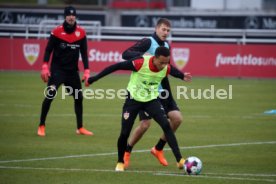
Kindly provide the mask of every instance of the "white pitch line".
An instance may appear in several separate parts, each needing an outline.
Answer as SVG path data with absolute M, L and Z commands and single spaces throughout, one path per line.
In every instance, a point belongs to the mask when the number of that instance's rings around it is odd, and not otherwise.
M 208 176 L 207 174 L 194 176 L 189 176 L 181 174 L 175 174 L 161 173 L 157 173 L 154 175 L 163 176 L 175 176 L 184 177 L 201 178 L 217 179 L 221 179 L 226 180 L 224 179 L 233 180 L 250 181 L 254 181 L 271 182 L 275 182 L 276 180 L 272 179 L 265 179 L 249 178 L 234 177 L 216 176 Z
M 13 114 L 8 113 L 4 114 L 0 114 L 0 117 L 38 117 L 38 114 Z M 118 114 L 104 114 L 100 113 L 102 114 L 83 114 L 84 117 L 115 117 L 117 116 L 118 118 Z M 71 114 L 51 114 L 48 116 L 55 117 L 75 117 L 75 114 L 73 113 Z
M 255 177 L 253 176 L 260 177 L 276 177 L 276 174 L 258 174 L 242 173 L 220 173 L 222 174 L 214 173 L 205 173 L 203 174 L 210 175 L 219 175 L 234 176 L 250 176 Z
M 220 116 L 215 118 L 230 118 L 235 119 L 239 118 L 246 119 L 250 119 L 258 117 L 259 118 L 266 118 L 269 116 L 262 114 L 259 114 L 257 115 L 236 116 Z M 4 114 L 0 114 L 0 117 L 36 117 L 39 115 L 35 114 L 30 114 L 28 113 L 24 114 L 20 114 L 2 113 Z M 114 114 L 107 114 L 99 113 L 97 114 L 83 114 L 84 117 L 119 117 L 120 113 Z M 73 113 L 62 113 L 56 114 L 52 113 L 48 116 L 55 117 L 75 117 L 75 114 Z M 214 117 L 215 116 L 208 116 L 194 115 L 190 115 L 185 118 L 196 119 L 210 119 Z M 19 104 L 15 104 L 12 106 L 22 108 L 30 108 L 34 106 L 24 105 L 26 106 Z M 0 107 L 4 107 L 7 105 L 1 104 L 0 103 Z
M 63 159 L 74 158 L 91 157 L 102 156 L 106 156 L 117 155 L 117 152 L 109 152 L 111 153 L 107 153 L 91 154 L 75 155 L 62 156 L 58 157 L 54 157 L 40 158 L 36 158 L 20 160 L 12 160 L 4 161 L 0 161 L 0 163 L 12 163 L 17 162 L 15 163 L 22 162 L 36 161 L 53 160 Z
M 127 170 L 123 172 L 130 173 L 143 173 L 152 174 L 158 176 L 172 176 L 191 177 L 196 179 L 198 178 L 221 179 L 225 180 L 225 179 L 229 180 L 233 180 L 252 181 L 273 182 L 275 182 L 276 180 L 272 179 L 268 179 L 248 178 L 237 177 L 223 176 L 208 176 L 208 174 L 201 175 L 195 176 L 189 176 L 182 173 L 172 173 L 165 171 L 149 171 Z M 9 169 L 28 170 L 39 170 L 58 171 L 77 172 L 109 172 L 116 173 L 116 171 L 115 170 L 101 169 L 90 169 L 70 168 L 40 168 L 32 167 L 6 166 L 0 166 L 0 169 Z M 243 174 L 243 176 L 250 176 L 254 174 L 248 174 L 250 175 Z M 229 175 L 227 174 L 215 174 L 218 175 Z M 211 173 L 214 174 L 216 173 Z
M 39 115 L 35 114 L 30 114 L 28 113 L 24 114 L 20 114 L 2 113 L 4 114 L 0 114 L 0 117 L 23 117 L 21 116 L 28 117 L 36 117 Z M 83 114 L 83 116 L 91 117 L 104 116 L 109 116 L 114 117 L 114 116 L 118 117 L 120 116 L 120 112 L 116 113 L 118 114 L 102 114 L 104 113 L 98 114 Z M 231 115 L 233 116 L 225 116 L 215 117 L 218 118 L 230 118 L 234 119 L 238 118 L 249 119 L 256 118 L 256 116 L 249 116 L 251 115 L 245 116 L 235 116 Z M 73 113 L 62 113 L 56 114 L 52 113 L 48 116 L 57 117 L 68 117 L 75 116 L 75 114 Z M 202 119 L 210 119 L 214 117 L 215 116 L 203 116 L 192 115 L 185 117 L 188 118 L 195 119 L 193 118 Z M 25 106 L 14 105 L 14 107 L 26 108 L 26 107 L 30 108 L 31 106 Z M 259 118 L 265 118 L 269 116 L 263 115 L 262 114 L 257 117 Z
M 66 171 L 70 172 L 75 171 L 79 171 L 96 172 L 117 172 L 113 169 L 91 169 L 73 168 L 44 168 L 30 167 L 12 166 L 0 166 L 0 169 L 10 169 L 27 170 L 44 170 L 61 171 Z M 123 172 L 136 173 L 156 173 L 157 171 L 149 171 L 131 170 L 126 170 Z M 170 172 L 162 171 L 158 171 L 159 174 L 160 173 L 168 173 Z
M 117 154 L 117 152 L 112 152 L 108 153 L 103 153 L 91 154 L 73 155 L 64 156 L 56 157 L 37 158 L 26 159 L 18 160 L 6 160 L 0 161 L 0 165 L 2 163 L 15 163 L 24 162 L 35 161 L 54 160 L 60 159 L 77 158 L 88 157 L 107 156 L 112 156 Z M 199 149 L 206 148 L 225 147 L 241 146 L 246 145 L 253 145 L 272 144 L 276 144 L 276 141 L 269 141 L 265 142 L 257 142 L 239 143 L 221 144 L 213 145 L 195 146 L 183 147 L 181 147 L 179 148 L 185 150 L 190 149 Z M 149 150 L 137 150 L 135 151 L 132 152 L 140 153 L 149 152 Z M 170 150 L 170 148 L 165 148 L 167 149 L 163 149 L 166 151 Z
M 268 141 L 264 142 L 255 142 L 239 143 L 234 143 L 226 144 L 214 145 L 198 146 L 184 147 L 180 147 L 180 149 L 192 149 L 207 148 L 222 147 L 230 147 L 237 146 L 250 145 L 254 145 L 269 144 L 276 144 L 276 141 Z
M 113 169 L 91 169 L 73 168 L 50 168 L 30 167 L 12 166 L 0 166 L 0 169 L 10 169 L 27 170 L 42 170 L 59 171 L 77 172 L 110 172 L 119 173 Z M 165 171 L 154 171 L 136 170 L 126 170 L 123 172 L 130 173 L 148 173 L 153 174 L 158 173 L 162 174 L 162 173 L 166 174 L 167 172 L 168 174 L 171 172 Z M 179 174 L 181 174 L 180 172 Z M 184 174 L 183 172 L 182 174 Z
M 269 141 L 265 142 L 254 142 L 242 143 L 238 143 L 222 144 L 213 145 L 197 146 L 192 146 L 184 147 L 180 147 L 178 148 L 182 150 L 189 149 L 198 149 L 207 148 L 224 147 L 231 147 L 235 146 L 252 145 L 269 144 L 276 144 L 276 141 Z M 132 151 L 135 152 L 146 152 L 150 150 L 135 150 L 137 151 Z M 166 148 L 163 150 L 167 151 L 171 149 L 170 148 Z

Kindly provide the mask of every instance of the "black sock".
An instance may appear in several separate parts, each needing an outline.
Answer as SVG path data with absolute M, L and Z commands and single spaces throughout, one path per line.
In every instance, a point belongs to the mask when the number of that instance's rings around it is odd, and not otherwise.
M 83 113 L 83 109 L 82 98 L 80 99 L 75 99 L 74 104 L 75 111 L 77 123 L 77 127 L 78 129 L 83 127 L 83 116 L 82 118 Z
M 127 143 L 126 152 L 127 152 L 131 153 L 133 146 L 131 146 L 128 144 Z
M 46 116 L 47 116 L 49 110 L 51 105 L 52 99 L 45 98 L 42 104 L 41 114 L 40 119 L 40 126 L 43 125 L 45 125 Z
M 157 151 L 158 150 L 160 151 L 163 150 L 164 147 L 166 143 L 167 142 L 161 139 L 159 139 L 159 140 L 155 147 Z

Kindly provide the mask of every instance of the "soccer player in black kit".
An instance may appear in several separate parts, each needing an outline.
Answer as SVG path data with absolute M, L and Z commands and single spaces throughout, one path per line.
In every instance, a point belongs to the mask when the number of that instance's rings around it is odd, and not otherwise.
M 47 114 L 50 108 L 51 103 L 55 96 L 60 85 L 63 84 L 67 87 L 68 91 L 73 96 L 74 100 L 74 105 L 77 123 L 77 128 L 76 133 L 83 135 L 93 135 L 93 133 L 87 130 L 83 126 L 83 97 L 81 89 L 81 82 L 78 69 L 79 53 L 81 53 L 83 63 L 84 67 L 84 74 L 82 80 L 86 80 L 90 76 L 90 72 L 88 63 L 87 48 L 87 41 L 86 34 L 85 30 L 81 27 L 77 25 L 76 18 L 76 10 L 73 6 L 69 6 L 64 9 L 65 20 L 62 25 L 58 26 L 52 30 L 47 46 L 45 50 L 44 61 L 41 72 L 41 77 L 43 81 L 48 83 L 45 98 L 42 104 L 42 106 L 39 127 L 37 133 L 40 136 L 45 136 L 45 123 Z M 49 60 L 52 52 L 52 59 L 49 71 Z

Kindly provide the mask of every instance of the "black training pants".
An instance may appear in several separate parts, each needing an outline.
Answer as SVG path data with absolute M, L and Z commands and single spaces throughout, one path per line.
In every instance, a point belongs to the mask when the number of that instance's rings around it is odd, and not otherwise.
M 48 81 L 47 90 L 45 94 L 46 95 L 42 105 L 40 120 L 40 125 L 45 125 L 46 117 L 50 108 L 52 102 L 56 95 L 57 91 L 61 84 L 64 84 L 67 88 L 66 87 L 67 92 L 73 96 L 74 100 L 74 107 L 76 116 L 77 124 L 77 128 L 81 128 L 83 125 L 83 116 L 82 118 L 83 110 L 83 101 L 82 88 L 80 79 L 79 74 L 77 71 L 70 72 L 66 72 L 58 70 L 54 71 L 51 71 L 51 76 Z
M 118 152 L 118 162 L 123 162 L 124 153 L 126 149 L 127 143 L 128 138 L 129 136 L 135 120 L 137 116 L 138 112 L 142 110 L 145 111 L 159 124 L 163 131 L 166 137 L 168 143 L 172 150 L 177 162 L 182 158 L 176 138 L 174 133 L 171 128 L 164 110 L 159 100 L 157 99 L 152 100 L 148 102 L 139 102 L 135 100 L 130 98 L 130 95 L 128 95 L 123 106 L 122 118 L 121 125 L 121 132 L 117 142 Z

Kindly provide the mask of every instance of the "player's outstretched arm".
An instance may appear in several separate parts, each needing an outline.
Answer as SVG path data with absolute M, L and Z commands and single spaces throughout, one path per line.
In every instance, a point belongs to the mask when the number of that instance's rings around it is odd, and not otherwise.
M 101 72 L 94 76 L 88 78 L 88 79 L 85 83 L 86 86 L 88 86 L 93 83 L 102 78 L 118 70 L 127 70 L 136 71 L 136 69 L 135 69 L 131 60 L 127 61 L 123 61 L 112 65 L 107 67 L 101 71 Z
M 183 73 L 176 68 L 172 65 L 170 65 L 171 69 L 170 71 L 170 75 L 176 78 L 178 78 L 187 82 L 190 82 L 192 79 L 191 73 L 187 72 L 185 72 Z

